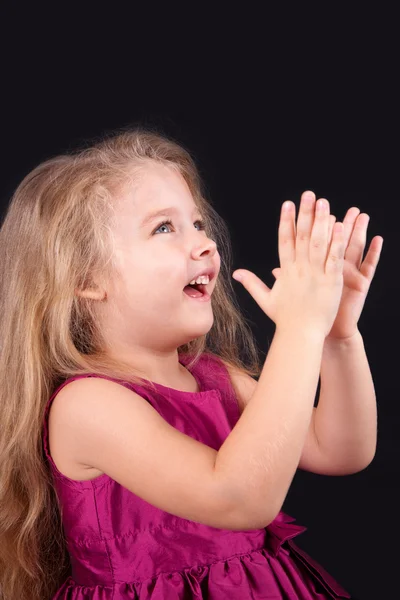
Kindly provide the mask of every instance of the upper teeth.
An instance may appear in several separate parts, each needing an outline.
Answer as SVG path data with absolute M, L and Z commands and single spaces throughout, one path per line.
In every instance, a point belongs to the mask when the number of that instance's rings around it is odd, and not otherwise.
M 203 276 L 199 276 L 197 279 L 193 279 L 189 284 L 189 285 L 200 284 L 208 284 L 209 282 L 209 276 L 207 275 Z

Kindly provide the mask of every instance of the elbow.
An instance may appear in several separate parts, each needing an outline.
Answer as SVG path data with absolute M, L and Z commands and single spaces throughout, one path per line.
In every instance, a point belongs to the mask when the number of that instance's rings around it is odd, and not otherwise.
M 273 511 L 273 512 L 269 511 L 263 518 L 258 521 L 258 527 L 256 528 L 263 528 L 267 527 L 276 519 L 279 514 L 281 510 L 281 508 L 277 511 Z
M 355 468 L 353 472 L 355 473 L 360 472 L 366 469 L 373 461 L 375 457 L 376 453 L 376 443 L 373 448 L 368 451 L 366 450 L 364 454 L 359 456 L 358 461 L 356 461 Z
M 373 461 L 375 456 L 375 451 L 372 457 L 370 453 L 367 457 L 363 457 L 356 460 L 350 461 L 344 461 L 344 463 L 340 465 L 336 465 L 335 469 L 329 474 L 338 475 L 350 475 L 358 473 L 366 469 Z
M 275 510 L 269 505 L 268 501 L 261 502 L 256 502 L 254 495 L 250 498 L 248 497 L 235 505 L 234 509 L 230 512 L 230 524 L 229 529 L 242 530 L 257 530 L 267 527 L 276 517 L 279 512 Z
M 264 501 L 261 505 L 259 504 L 256 506 L 249 504 L 247 506 L 245 512 L 247 522 L 250 529 L 261 529 L 266 527 L 272 523 L 279 513 L 281 509 L 281 506 L 277 507 L 268 501 Z
M 362 464 L 357 472 L 365 470 L 373 461 L 375 457 L 376 453 L 375 449 L 373 453 L 374 454 L 368 456 L 367 459 L 360 463 Z

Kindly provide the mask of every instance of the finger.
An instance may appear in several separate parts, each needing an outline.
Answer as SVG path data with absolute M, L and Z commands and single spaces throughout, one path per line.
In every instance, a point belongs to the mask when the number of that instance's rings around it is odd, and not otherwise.
M 332 236 L 333 228 L 334 225 L 336 221 L 336 216 L 330 213 L 329 218 L 328 239 L 328 243 L 330 244 Z
M 314 221 L 315 209 L 315 194 L 311 191 L 306 191 L 302 194 L 296 228 L 296 262 L 309 263 L 309 251 L 311 235 Z
M 283 268 L 290 263 L 294 262 L 295 258 L 295 218 L 296 208 L 293 202 L 287 201 L 283 203 L 281 210 L 281 214 L 278 231 L 278 250 L 280 265 Z
M 366 243 L 368 223 L 370 219 L 369 215 L 363 213 L 356 216 L 353 222 L 350 218 L 349 221 L 349 227 L 352 227 L 350 239 L 345 252 L 345 258 L 358 269 L 360 268 Z
M 326 254 L 325 261 L 326 262 L 329 252 L 330 246 L 332 239 L 333 226 L 334 226 L 336 220 L 336 216 L 331 214 L 330 213 L 329 219 L 328 238 L 328 242 Z
M 370 281 L 372 281 L 380 258 L 381 252 L 383 245 L 383 238 L 380 236 L 375 236 L 372 241 L 369 248 L 365 258 L 360 268 L 360 272 Z
M 318 266 L 323 270 L 325 270 L 325 264 L 327 257 L 327 250 L 329 246 L 329 240 L 328 236 L 330 219 L 329 218 L 330 211 L 329 206 L 329 202 L 325 199 L 321 199 L 316 202 L 315 219 L 313 225 L 309 249 L 309 260 L 311 264 Z
M 243 269 L 235 270 L 232 276 L 237 280 L 237 275 L 240 276 L 240 280 L 243 286 L 250 294 L 263 311 L 268 315 L 269 297 L 271 290 L 260 278 L 250 271 Z
M 361 210 L 356 207 L 351 207 L 347 212 L 343 221 L 344 227 L 344 237 L 345 249 L 348 246 L 353 229 L 358 216 Z
M 344 245 L 344 228 L 343 223 L 338 222 L 333 225 L 332 239 L 325 267 L 325 272 L 329 274 L 336 275 L 343 273 L 344 253 L 345 250 Z

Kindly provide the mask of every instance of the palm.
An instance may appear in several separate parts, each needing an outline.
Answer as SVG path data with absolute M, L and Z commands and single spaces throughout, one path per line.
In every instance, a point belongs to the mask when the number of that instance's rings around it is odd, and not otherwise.
M 343 289 L 339 308 L 333 325 L 327 337 L 338 339 L 349 338 L 357 332 L 357 325 L 373 278 L 378 264 L 383 243 L 383 237 L 375 236 L 372 240 L 364 260 L 363 255 L 366 243 L 366 235 L 369 219 L 368 215 L 360 212 L 358 208 L 353 207 L 348 210 L 344 219 L 345 252 L 343 272 Z M 278 277 L 280 269 L 273 269 L 273 274 Z
M 345 253 L 343 271 L 343 291 L 337 315 L 328 337 L 341 339 L 351 337 L 357 330 L 357 326 L 380 256 L 383 240 L 380 236 L 375 236 L 371 242 L 367 253 L 363 261 L 364 248 L 365 249 L 369 216 L 364 213 L 360 214 L 359 208 L 353 207 L 348 210 L 344 219 Z
M 350 337 L 354 333 L 363 308 L 370 285 L 370 281 L 358 270 L 356 266 L 345 257 L 343 271 L 343 289 L 339 308 L 333 325 L 329 333 L 329 337 L 336 338 L 343 338 Z

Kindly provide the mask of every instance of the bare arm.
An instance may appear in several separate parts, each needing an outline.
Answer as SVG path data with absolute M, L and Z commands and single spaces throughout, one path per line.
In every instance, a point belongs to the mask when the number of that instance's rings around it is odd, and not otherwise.
M 227 481 L 231 490 L 235 490 L 238 495 L 237 502 L 254 515 L 254 521 L 261 527 L 272 521 L 281 508 L 297 468 L 310 423 L 319 376 L 324 337 L 303 329 L 299 329 L 290 332 L 276 331 L 255 391 L 238 422 L 219 450 L 215 466 L 216 473 Z
M 276 323 L 276 331 L 255 391 L 238 422 L 218 452 L 215 469 L 243 499 L 242 503 L 253 513 L 259 526 L 266 526 L 280 510 L 298 465 L 310 424 L 319 377 L 324 341 L 332 326 L 337 312 L 343 287 L 343 265 L 344 249 L 343 224 L 336 223 L 330 227 L 329 203 L 321 198 L 316 207 L 314 194 L 306 191 L 302 196 L 297 225 L 292 203 L 283 203 L 278 233 L 281 274 L 271 290 L 254 274 L 245 270 L 234 273 L 234 278 L 238 273 L 243 284 L 262 309 Z
M 375 390 L 361 334 L 357 332 L 351 339 L 343 341 L 326 340 L 323 349 L 321 369 L 321 389 L 317 408 L 315 412 L 315 432 L 321 451 L 330 459 L 336 474 L 347 474 L 356 472 L 366 467 L 372 460 L 375 454 L 377 439 L 377 412 Z
M 329 232 L 329 210 L 317 210 L 314 221 L 315 199 L 314 194 L 304 193 L 295 240 L 293 210 L 283 211 L 279 232 L 282 273 L 271 291 L 254 273 L 246 272 L 244 285 L 267 315 L 276 322 L 276 332 L 258 382 L 257 389 L 238 422 L 217 452 L 171 427 L 145 400 L 133 392 L 113 382 L 77 381 L 68 384 L 70 391 L 59 404 L 54 425 L 58 426 L 54 439 L 78 463 L 96 468 L 155 506 L 179 516 L 217 527 L 235 529 L 264 527 L 275 518 L 281 507 L 298 464 L 309 426 L 318 380 L 324 340 L 330 330 L 337 311 L 343 285 L 343 226 L 337 223 L 333 228 L 332 241 Z

